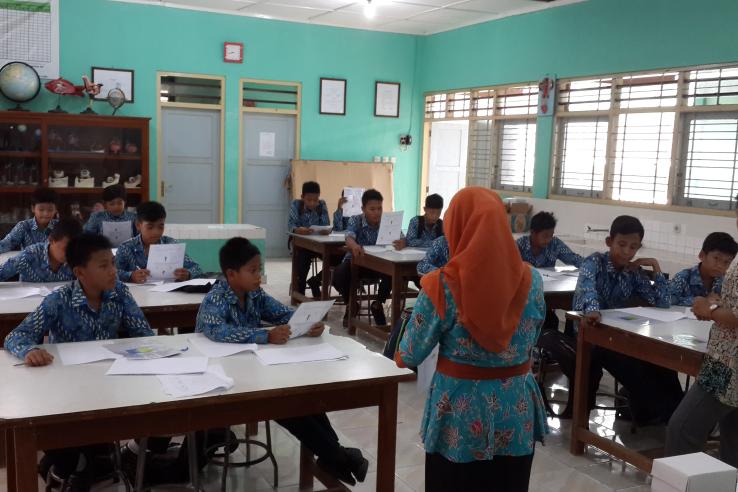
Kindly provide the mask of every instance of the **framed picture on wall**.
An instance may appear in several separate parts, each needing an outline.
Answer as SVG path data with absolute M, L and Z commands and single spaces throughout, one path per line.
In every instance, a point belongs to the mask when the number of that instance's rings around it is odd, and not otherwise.
M 386 82 L 377 81 L 375 84 L 375 106 L 374 115 L 378 117 L 399 117 L 400 89 L 400 83 Z
M 93 66 L 91 68 L 93 84 L 102 84 L 101 90 L 99 95 L 95 96 L 94 100 L 107 100 L 108 93 L 111 89 L 118 88 L 123 91 L 127 103 L 134 103 L 134 71 L 127 69 L 106 68 Z
M 319 110 L 320 114 L 337 115 L 346 115 L 346 87 L 347 83 L 346 79 L 326 78 L 320 78 L 320 105 Z

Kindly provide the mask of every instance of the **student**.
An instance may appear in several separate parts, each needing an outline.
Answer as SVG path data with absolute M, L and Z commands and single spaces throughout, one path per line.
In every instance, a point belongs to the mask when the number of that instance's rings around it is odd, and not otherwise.
M 4 239 L 0 241 L 0 254 L 13 250 L 21 250 L 33 244 L 46 241 L 51 231 L 56 223 L 55 217 L 57 213 L 57 196 L 56 192 L 48 188 L 36 188 L 31 196 L 31 209 L 34 217 L 20 222 L 10 231 Z
M 49 236 L 48 241 L 33 244 L 27 247 L 18 255 L 7 260 L 4 264 L 0 265 L 0 281 L 8 281 L 18 275 L 21 282 L 57 282 L 74 280 L 74 275 L 66 259 L 66 252 L 69 242 L 82 233 L 82 226 L 76 219 L 68 218 L 60 221 L 55 225 Z
M 347 305 L 346 311 L 343 322 L 344 327 L 348 325 L 348 317 L 350 313 L 349 299 L 351 279 L 351 257 L 365 254 L 363 247 L 376 244 L 383 207 L 383 198 L 380 192 L 374 189 L 369 189 L 362 194 L 362 214 L 352 217 L 346 232 L 346 244 L 348 251 L 340 265 L 334 269 L 333 284 L 343 298 Z M 389 296 L 391 291 L 391 280 L 388 276 L 371 271 L 362 269 L 360 275 L 364 278 L 379 279 L 380 283 L 378 294 L 378 299 L 372 302 L 370 308 L 376 324 L 385 326 L 386 320 L 383 304 Z
M 449 247 L 445 235 L 443 235 L 433 240 L 424 258 L 417 264 L 417 273 L 421 276 L 431 272 L 444 266 L 448 262 L 449 256 Z
M 443 207 L 443 197 L 437 194 L 431 194 L 426 197 L 424 211 L 424 215 L 413 217 L 410 221 L 406 237 L 399 239 L 393 243 L 396 249 L 402 249 L 408 246 L 413 247 L 429 248 L 434 240 L 443 235 L 443 220 L 440 218 Z
M 109 186 L 103 190 L 102 196 L 104 211 L 92 213 L 84 227 L 85 232 L 103 235 L 103 222 L 130 222 L 131 230 L 130 238 L 137 234 L 136 227 L 136 214 L 126 210 L 126 201 L 127 195 L 125 186 L 119 184 Z
M 601 310 L 627 307 L 639 300 L 657 307 L 666 308 L 670 306 L 667 280 L 661 271 L 658 261 L 653 258 L 641 258 L 634 260 L 637 251 L 641 248 L 645 230 L 637 218 L 629 216 L 619 216 L 613 221 L 606 243 L 609 248 L 608 253 L 594 253 L 582 262 L 573 301 L 573 309 L 584 313 L 582 325 L 595 328 L 601 319 Z M 629 404 L 632 418 L 639 422 L 648 422 L 655 419 L 667 422 L 682 397 L 681 385 L 675 372 L 649 363 L 601 348 L 596 348 L 592 355 L 592 373 L 589 393 L 591 409 L 601 374 L 601 367 L 605 369 L 629 391 Z M 643 268 L 650 267 L 653 273 L 653 285 Z
M 301 199 L 297 199 L 292 202 L 289 213 L 288 228 L 289 232 L 302 235 L 310 235 L 313 231 L 312 226 L 329 226 L 328 210 L 325 201 L 320 199 L 320 187 L 318 183 L 313 181 L 308 181 L 302 184 Z M 301 294 L 305 294 L 306 282 L 310 286 L 313 297 L 320 298 L 321 294 L 320 288 L 321 284 L 320 272 L 309 280 L 307 278 L 313 258 L 317 257 L 317 254 L 303 249 L 299 249 L 293 254 L 296 254 L 297 274 L 297 285 L 292 287 Z M 322 230 L 321 234 L 329 234 L 331 230 Z
M 704 241 L 702 248 L 699 254 L 700 264 L 681 271 L 672 278 L 669 283 L 669 290 L 672 305 L 687 306 L 692 306 L 696 297 L 706 297 L 713 293 L 719 295 L 721 291 L 723 277 L 738 252 L 738 245 L 730 234 L 720 232 L 715 232 L 708 235 Z
M 166 212 L 164 207 L 158 202 L 151 201 L 138 204 L 136 215 L 136 228 L 140 234 L 121 244 L 117 251 L 115 260 L 120 280 L 124 282 L 143 283 L 149 278 L 150 272 L 146 268 L 148 259 L 149 247 L 153 244 L 174 244 L 178 242 L 170 237 L 164 235 Z M 174 273 L 176 281 L 182 281 L 201 276 L 202 272 L 200 266 L 185 254 L 183 268 L 176 269 Z
M 271 344 L 286 344 L 291 334 L 287 323 L 294 311 L 277 301 L 261 289 L 260 256 L 258 249 L 245 238 L 235 237 L 226 242 L 219 252 L 220 264 L 225 280 L 219 280 L 202 302 L 197 318 L 196 331 L 203 333 L 211 340 L 219 342 Z M 345 448 L 340 445 L 337 436 L 325 414 L 304 417 L 277 419 L 278 423 L 287 429 L 318 456 L 318 465 L 336 478 L 352 485 L 365 480 L 368 462 L 358 449 Z M 316 323 L 306 335 L 316 337 L 322 334 L 324 327 L 322 323 Z M 271 329 L 261 328 L 264 322 L 279 325 Z
M 531 218 L 530 235 L 520 237 L 517 241 L 517 245 L 523 260 L 538 268 L 550 268 L 555 266 L 557 259 L 566 264 L 578 267 L 581 265 L 583 258 L 574 252 L 562 241 L 554 235 L 557 220 L 551 212 L 539 212 Z
M 344 196 L 344 192 L 342 190 L 341 196 L 338 201 L 337 208 L 333 215 L 333 231 L 339 232 L 344 231 L 347 229 L 351 217 L 344 217 L 342 206 L 349 200 Z
M 39 346 L 48 333 L 50 343 L 76 342 L 117 338 L 121 331 L 132 337 L 155 335 L 146 319 L 125 285 L 116 280 L 116 270 L 109 240 L 99 235 L 83 234 L 71 239 L 66 254 L 68 263 L 77 280 L 64 286 L 48 295 L 34 312 L 29 314 L 5 339 L 5 349 L 25 362 L 26 366 L 44 366 L 52 363 L 55 357 Z M 52 466 L 54 475 L 68 481 L 66 486 L 75 491 L 88 491 L 94 471 L 91 466 L 94 456 L 108 449 L 107 445 L 87 446 L 46 451 L 40 469 L 42 474 Z

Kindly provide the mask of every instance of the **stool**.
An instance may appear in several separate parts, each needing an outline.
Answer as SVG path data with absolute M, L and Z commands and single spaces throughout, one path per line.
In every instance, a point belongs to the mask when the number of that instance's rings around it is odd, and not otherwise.
M 197 461 L 196 431 L 186 433 L 187 443 L 190 485 L 186 487 L 197 492 L 205 492 L 200 486 L 199 467 Z M 135 491 L 140 492 L 149 491 L 153 487 L 144 487 L 143 483 L 145 470 L 146 456 L 146 452 L 148 445 L 148 437 L 144 437 L 139 440 L 138 445 L 139 448 L 136 467 L 136 479 Z M 157 484 L 156 487 L 162 487 L 166 484 Z
M 117 483 L 122 482 L 125 488 L 126 492 L 131 492 L 131 485 L 124 473 L 122 471 L 120 446 L 120 442 L 118 441 L 112 443 L 113 471 L 107 476 L 101 478 L 106 479 L 111 479 L 113 483 Z M 50 492 L 57 488 L 62 489 L 66 484 L 66 479 L 63 479 L 54 474 L 54 469 L 52 465 L 47 475 L 45 491 Z

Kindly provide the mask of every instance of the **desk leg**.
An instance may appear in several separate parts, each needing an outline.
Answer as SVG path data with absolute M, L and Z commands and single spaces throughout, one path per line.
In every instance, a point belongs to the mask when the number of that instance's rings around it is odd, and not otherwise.
M 3 432 L 5 440 L 4 445 L 5 462 L 2 464 L 7 466 L 7 471 L 6 478 L 8 490 L 17 490 L 17 481 L 15 463 L 15 456 L 14 435 L 12 429 L 4 430 Z
M 351 277 L 349 295 L 349 306 L 346 308 L 349 309 L 349 313 L 348 326 L 350 335 L 356 335 L 357 330 L 354 321 L 357 314 L 355 310 L 357 299 L 357 291 L 359 283 L 359 269 L 351 259 Z
M 400 317 L 401 311 L 401 303 L 403 296 L 404 287 L 405 280 L 396 269 L 395 270 L 392 276 L 392 291 L 391 296 L 392 302 L 390 326 L 389 332 Z
M 331 278 L 330 272 L 332 255 L 330 253 L 330 248 L 323 248 L 322 257 L 321 289 L 321 300 L 328 300 L 330 296 L 330 292 L 331 286 L 330 284 Z
M 291 268 L 291 280 L 289 290 L 291 305 L 295 305 L 297 304 L 296 300 L 293 295 L 293 292 L 295 292 L 297 285 L 297 252 L 300 248 L 296 246 L 294 240 L 292 243 Z
M 299 491 L 313 490 L 313 463 L 314 458 L 312 452 L 301 443 L 300 448 L 299 482 Z
M 394 481 L 396 446 L 397 412 L 397 407 L 398 387 L 397 383 L 392 383 L 384 385 L 379 406 L 378 427 L 378 442 L 377 449 L 378 453 L 377 464 L 377 480 L 376 491 L 394 491 Z
M 586 328 L 580 325 L 577 343 L 575 386 L 573 417 L 570 446 L 570 452 L 575 455 L 580 455 L 584 453 L 585 449 L 585 443 L 579 439 L 579 432 L 589 430 L 589 426 L 588 422 L 589 418 L 588 397 L 590 373 L 592 344 L 585 341 Z
M 9 490 L 28 491 L 36 491 L 38 486 L 37 467 L 37 456 L 36 437 L 33 431 L 28 428 L 17 428 L 13 431 L 15 471 L 16 487 L 12 488 L 9 481 Z

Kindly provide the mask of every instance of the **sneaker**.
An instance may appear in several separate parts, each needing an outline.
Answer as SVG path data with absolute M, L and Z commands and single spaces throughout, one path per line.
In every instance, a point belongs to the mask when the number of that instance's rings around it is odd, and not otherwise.
M 311 290 L 313 298 L 318 299 L 322 298 L 321 285 L 321 278 L 316 275 L 308 279 L 307 284 Z
M 370 309 L 376 325 L 382 326 L 387 324 L 386 317 L 384 311 L 384 306 L 378 301 L 373 301 L 370 306 Z
M 89 477 L 83 473 L 80 474 L 74 473 L 67 478 L 63 483 L 60 492 L 89 492 L 91 489 L 91 485 Z
M 356 481 L 352 476 L 351 472 L 348 468 L 337 465 L 337 464 L 321 458 L 317 458 L 317 464 L 319 468 L 328 474 L 337 479 L 352 486 L 356 485 Z
M 360 450 L 356 448 L 349 448 L 344 448 L 348 461 L 348 466 L 357 482 L 364 482 L 367 474 L 369 464 L 368 460 L 364 458 Z

